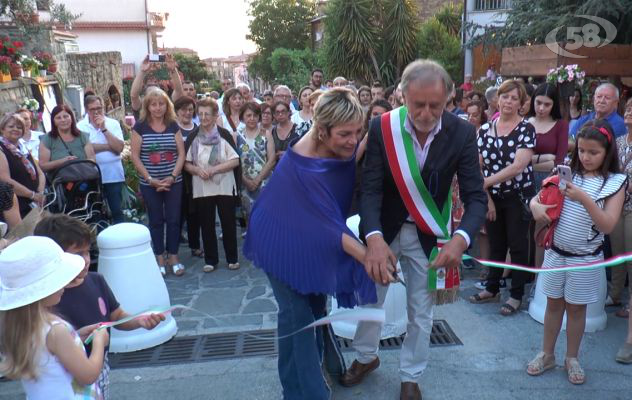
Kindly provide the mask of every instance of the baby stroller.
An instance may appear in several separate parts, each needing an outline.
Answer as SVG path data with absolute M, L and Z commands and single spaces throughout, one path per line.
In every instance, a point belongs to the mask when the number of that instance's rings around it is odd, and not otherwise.
M 93 160 L 71 160 L 48 175 L 47 203 L 45 207 L 50 213 L 63 213 L 80 220 L 89 225 L 95 236 L 110 224 L 109 212 L 103 191 L 100 168 Z M 94 241 L 91 249 L 92 263 L 97 263 L 98 250 Z

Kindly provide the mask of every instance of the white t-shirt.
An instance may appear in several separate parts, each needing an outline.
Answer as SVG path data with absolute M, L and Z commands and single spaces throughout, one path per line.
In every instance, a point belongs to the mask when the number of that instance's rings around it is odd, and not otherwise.
M 96 152 L 96 161 L 101 171 L 103 184 L 110 183 L 125 182 L 125 177 L 120 155 L 110 151 Z M 95 128 L 89 121 L 87 116 L 77 124 L 78 129 L 90 135 L 89 136 L 90 142 L 94 144 L 108 144 L 107 140 L 104 134 L 101 130 Z M 124 141 L 122 130 L 118 121 L 105 116 L 105 127 L 113 136 Z
M 22 138 L 19 139 L 20 149 L 24 154 L 30 153 L 36 161 L 39 159 L 39 151 L 40 137 L 46 133 L 38 131 L 31 131 L 31 139 L 27 141 Z

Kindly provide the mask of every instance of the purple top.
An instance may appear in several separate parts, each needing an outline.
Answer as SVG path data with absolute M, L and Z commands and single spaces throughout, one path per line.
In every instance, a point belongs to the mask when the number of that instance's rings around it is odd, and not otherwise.
M 377 301 L 375 285 L 366 273 L 364 267 L 342 249 L 342 233 L 355 237 L 346 224 L 346 219 L 351 203 L 355 173 L 355 156 L 348 160 L 320 159 L 305 157 L 296 153 L 291 145 L 278 164 L 273 174 L 253 207 L 244 246 L 244 255 L 265 272 L 302 294 L 322 293 L 336 296 L 339 306 L 350 307 L 360 304 L 371 304 Z
M 558 120 L 550 130 L 542 133 L 537 132 L 536 139 L 536 145 L 534 150 L 534 154 L 552 154 L 556 156 L 555 161 L 555 165 L 562 165 L 568 151 L 568 122 L 564 120 Z

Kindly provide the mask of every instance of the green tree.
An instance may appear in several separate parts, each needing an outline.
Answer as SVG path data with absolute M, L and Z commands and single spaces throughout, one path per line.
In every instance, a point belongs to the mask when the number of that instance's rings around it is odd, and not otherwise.
M 502 47 L 515 47 L 530 44 L 542 44 L 550 31 L 558 27 L 564 33 L 566 27 L 577 26 L 582 26 L 589 21 L 577 15 L 587 15 L 601 17 L 613 23 L 617 29 L 617 33 L 613 43 L 618 44 L 632 44 L 632 0 L 613 0 L 609 1 L 597 0 L 512 0 L 512 7 L 507 13 L 505 25 L 493 27 L 470 23 L 466 26 L 470 39 L 466 45 L 472 47 L 481 44 Z M 605 33 L 604 29 L 600 29 L 599 36 L 605 38 Z M 565 38 L 558 34 L 557 39 L 561 41 Z
M 386 0 L 383 4 L 385 17 L 384 21 L 383 36 L 384 37 L 382 53 L 383 57 L 383 66 L 384 74 L 389 73 L 386 81 L 393 81 L 399 78 L 405 66 L 416 58 L 418 47 L 417 37 L 418 29 L 418 13 L 414 2 L 403 0 Z
M 453 3 L 451 2 L 442 7 L 434 16 L 441 24 L 445 26 L 449 33 L 454 36 L 459 36 L 461 32 L 462 25 L 463 3 Z
M 251 60 L 249 67 L 250 73 L 269 81 L 274 78 L 269 62 L 270 57 L 275 49 L 281 48 L 290 49 L 304 49 L 309 46 L 310 36 L 310 22 L 315 16 L 315 5 L 313 0 L 250 0 L 250 5 L 248 13 L 252 18 L 249 27 L 250 32 L 246 39 L 252 40 L 257 46 L 258 53 Z
M 418 37 L 419 49 L 419 57 L 432 59 L 442 64 L 451 77 L 456 80 L 463 76 L 463 55 L 459 36 L 452 35 L 444 25 L 437 19 L 433 17 L 422 24 L 420 30 Z
M 310 49 L 297 50 L 280 48 L 273 51 L 269 61 L 272 72 L 274 76 L 273 82 L 284 84 L 290 87 L 294 93 L 298 93 L 301 87 L 309 84 L 311 70 L 315 61 L 315 55 Z
M 404 66 L 414 59 L 417 52 L 417 10 L 414 2 L 410 0 L 331 0 L 328 5 L 325 23 L 325 51 L 328 69 L 334 75 L 341 75 L 367 82 L 378 80 L 391 83 L 398 78 Z
M 178 68 L 184 76 L 184 80 L 189 80 L 197 84 L 203 80 L 213 80 L 215 76 L 208 71 L 204 62 L 200 60 L 198 56 L 193 56 L 181 54 L 177 54 L 174 54 L 174 58 L 178 64 Z

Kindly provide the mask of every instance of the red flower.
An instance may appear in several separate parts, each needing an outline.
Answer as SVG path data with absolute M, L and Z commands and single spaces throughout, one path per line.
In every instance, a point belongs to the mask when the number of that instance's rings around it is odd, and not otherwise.
M 7 49 L 9 54 L 13 54 L 15 53 L 15 49 L 12 47 L 11 47 Z
M 14 41 L 16 42 L 13 42 L 13 45 L 17 48 L 19 48 L 23 47 L 23 42 L 18 41 Z

